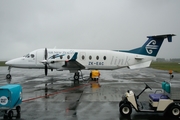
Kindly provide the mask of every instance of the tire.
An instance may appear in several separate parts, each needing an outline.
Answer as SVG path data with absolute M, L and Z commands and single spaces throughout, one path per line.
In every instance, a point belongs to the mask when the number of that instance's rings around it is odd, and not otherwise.
M 79 80 L 79 76 L 78 75 L 74 75 L 74 80 Z
M 122 101 L 119 102 L 119 107 L 123 104 L 125 103 Z
M 13 116 L 13 111 L 11 109 L 8 113 L 8 118 L 11 120 Z
M 16 108 L 17 113 L 20 113 L 21 112 L 21 108 L 22 107 L 18 106 Z
M 170 115 L 174 117 L 179 117 L 180 115 L 180 107 L 176 105 L 175 105 L 171 107 L 170 111 Z
M 130 105 L 128 104 L 123 104 L 121 105 L 119 110 L 121 115 L 126 116 L 130 116 L 132 112 L 132 109 Z
M 7 74 L 6 77 L 6 79 L 11 79 L 11 74 Z
M 76 72 L 74 75 L 74 80 L 79 80 L 79 72 Z

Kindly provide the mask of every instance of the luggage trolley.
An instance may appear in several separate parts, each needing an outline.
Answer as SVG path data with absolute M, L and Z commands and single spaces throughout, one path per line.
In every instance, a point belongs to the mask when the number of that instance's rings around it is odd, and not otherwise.
M 12 117 L 20 118 L 21 114 L 20 115 L 21 109 L 21 107 L 19 106 L 22 102 L 22 89 L 21 85 L 17 84 L 7 84 L 9 85 L 1 86 L 0 89 L 0 110 L 3 114 L 4 112 L 4 119 L 12 119 Z M 17 114 L 15 115 L 13 111 L 16 110 Z

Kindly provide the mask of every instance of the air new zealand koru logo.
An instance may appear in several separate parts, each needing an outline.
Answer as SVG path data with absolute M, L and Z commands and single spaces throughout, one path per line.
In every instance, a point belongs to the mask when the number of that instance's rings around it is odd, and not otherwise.
M 156 41 L 155 40 L 151 40 L 146 46 L 147 47 L 145 47 L 148 54 L 152 54 L 153 52 L 153 50 L 158 49 L 158 45 L 156 45 Z

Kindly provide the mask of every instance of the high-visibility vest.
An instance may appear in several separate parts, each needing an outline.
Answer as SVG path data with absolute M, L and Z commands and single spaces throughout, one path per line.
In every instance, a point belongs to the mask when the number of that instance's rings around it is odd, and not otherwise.
M 93 70 L 91 71 L 92 75 L 91 77 L 94 78 L 98 78 L 100 76 L 100 72 L 97 70 Z

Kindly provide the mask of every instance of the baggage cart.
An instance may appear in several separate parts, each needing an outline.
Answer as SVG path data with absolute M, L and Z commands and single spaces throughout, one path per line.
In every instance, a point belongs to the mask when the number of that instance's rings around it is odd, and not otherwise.
M 21 112 L 20 114 L 21 109 L 20 105 L 22 102 L 22 89 L 21 85 L 17 84 L 7 84 L 9 85 L 1 86 L 0 89 L 0 110 L 3 114 L 4 112 L 4 119 L 12 119 L 12 117 L 20 118 L 21 114 L 20 116 Z M 13 111 L 16 111 L 17 114 L 15 115 Z

